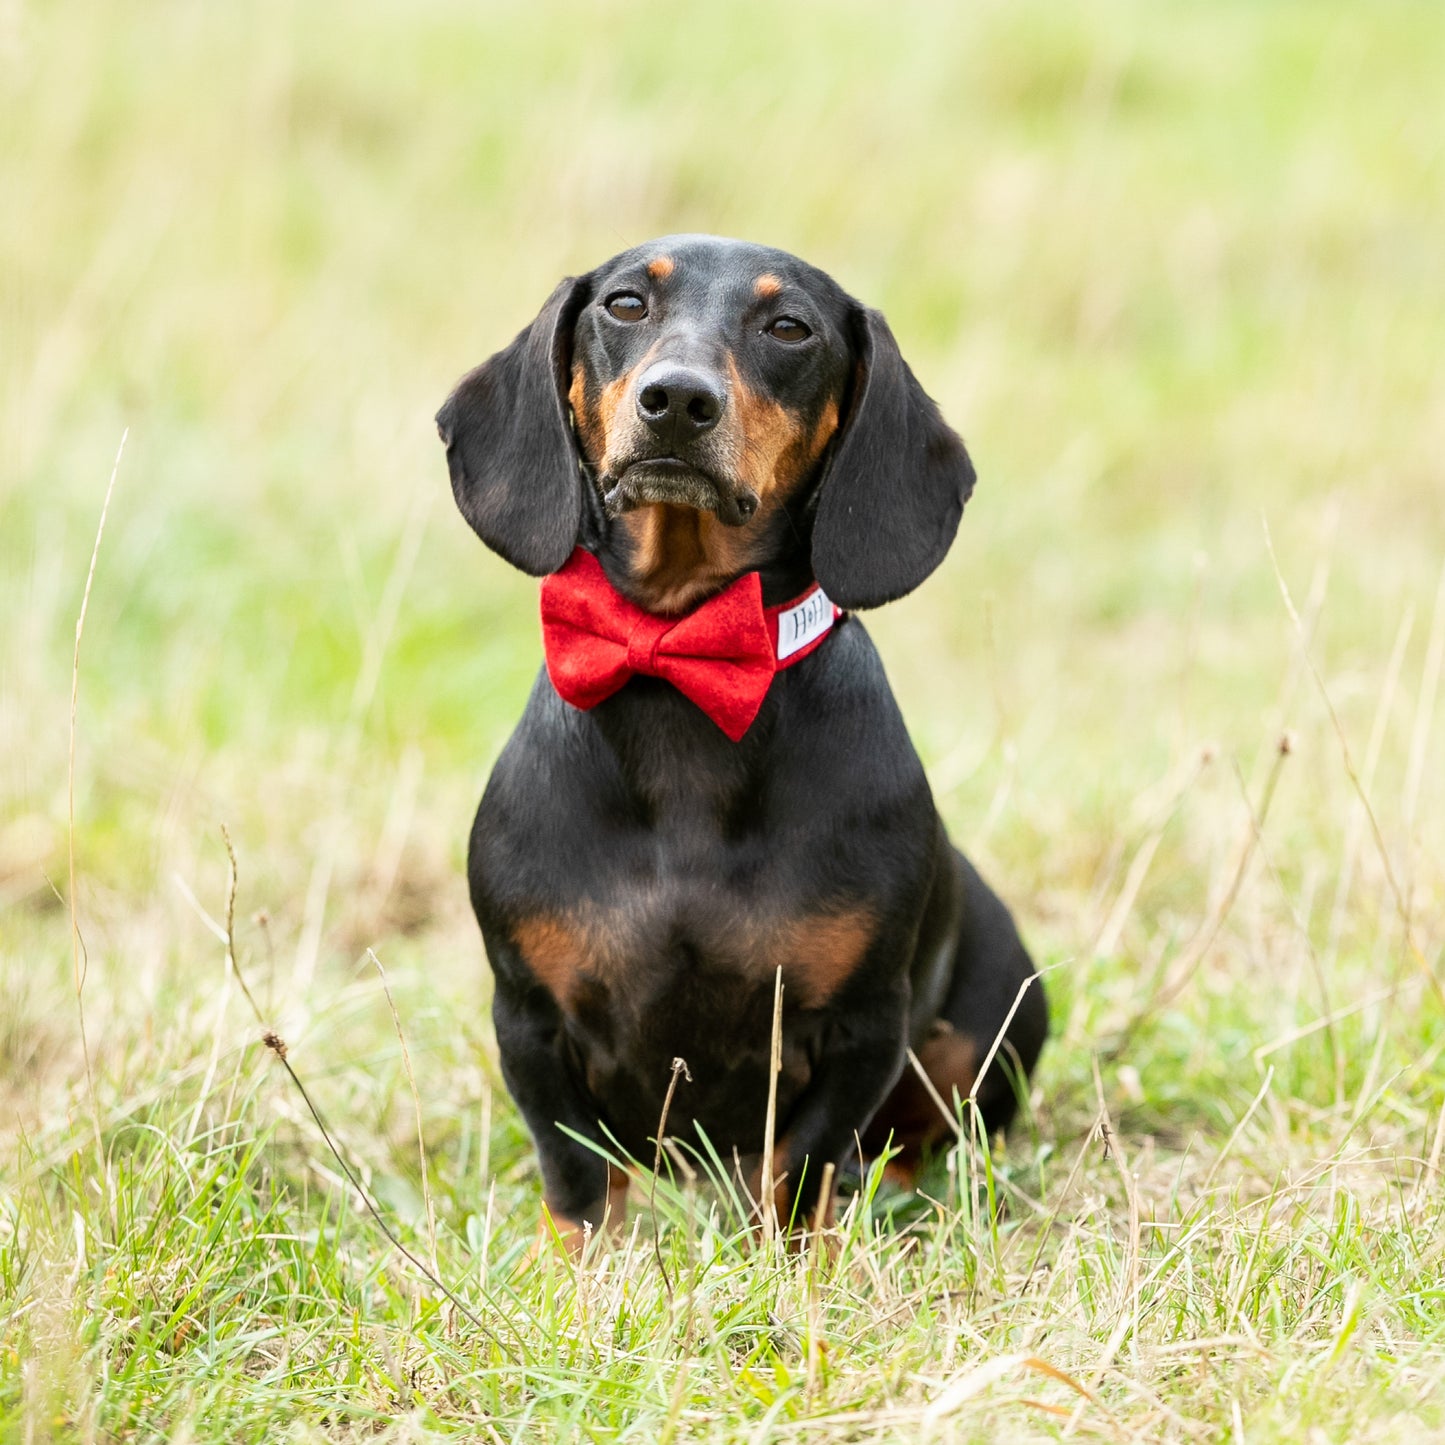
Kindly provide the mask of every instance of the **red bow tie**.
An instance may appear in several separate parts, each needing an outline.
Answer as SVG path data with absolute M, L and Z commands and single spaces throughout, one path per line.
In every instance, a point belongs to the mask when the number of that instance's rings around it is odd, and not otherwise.
M 791 603 L 764 608 L 760 575 L 750 571 L 683 618 L 660 617 L 646 611 L 616 592 L 594 555 L 579 547 L 560 570 L 544 579 L 541 586 L 541 611 L 546 668 L 558 694 L 576 708 L 589 710 L 620 689 L 635 673 L 666 679 L 708 715 L 736 743 L 756 718 L 776 671 L 793 664 L 819 646 L 842 613 L 817 586 Z

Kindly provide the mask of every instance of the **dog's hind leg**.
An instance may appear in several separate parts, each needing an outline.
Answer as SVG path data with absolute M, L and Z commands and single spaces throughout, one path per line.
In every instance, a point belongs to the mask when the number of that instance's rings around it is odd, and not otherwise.
M 925 1085 L 910 1062 L 864 1134 L 864 1153 L 878 1154 L 889 1137 L 901 1152 L 889 1167 L 895 1181 L 910 1187 L 925 1154 L 950 1134 L 949 1122 L 933 1097 L 934 1092 L 951 1112 L 955 1101 L 973 1095 L 988 1133 L 1007 1127 L 1016 1112 L 1019 1095 L 1039 1056 L 1049 1028 L 1045 993 L 1010 913 L 963 855 L 951 847 L 946 862 L 954 868 L 963 901 L 951 972 L 937 1016 L 917 1046 L 917 1058 L 932 1088 Z M 988 1061 L 981 1081 L 977 1071 Z
M 970 1080 L 985 1127 L 990 1133 L 1006 1127 L 1014 1118 L 1020 1094 L 1040 1055 L 1049 1028 L 1045 991 L 1008 909 L 961 853 L 953 851 L 963 886 L 964 906 L 952 976 L 938 1019 L 969 1042 L 976 1069 L 992 1056 L 982 1081 Z

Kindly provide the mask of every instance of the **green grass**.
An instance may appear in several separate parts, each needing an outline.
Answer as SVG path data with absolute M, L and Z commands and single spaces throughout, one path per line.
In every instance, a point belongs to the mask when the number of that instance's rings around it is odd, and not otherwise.
M 1445 932 L 1445 503 L 1445 13 L 1433 6 L 1280 3 L 638 8 L 609 5 L 98 6 L 0 5 L 0 1241 L 0 1440 L 1051 1439 L 1337 1441 L 1445 1439 L 1445 1012 L 1436 987 Z M 648 235 L 688 228 L 740 234 L 800 251 L 888 313 L 908 357 L 968 439 L 983 478 L 951 557 L 928 586 L 870 620 L 952 831 L 1014 904 L 1049 978 L 1055 1026 L 1026 1121 L 1003 1146 L 957 1150 L 911 1199 L 864 1187 L 830 1256 L 801 1261 L 748 1245 L 723 1197 L 669 1180 L 627 1244 L 574 1273 L 558 1260 L 526 1267 L 539 1192 L 532 1150 L 497 1076 L 483 960 L 460 876 L 469 815 L 538 663 L 534 585 L 485 553 L 452 510 L 430 417 L 455 377 L 528 320 L 556 280 Z M 237 962 L 342 1146 L 408 1249 L 431 1258 L 415 1117 L 396 1030 L 368 948 L 384 962 L 417 1077 L 440 1274 L 486 1327 L 479 1331 L 392 1248 L 347 1183 L 225 968 L 226 825 L 238 853 Z M 77 890 L 93 1093 L 81 1052 L 67 884 L 67 751 L 73 633 L 106 480 L 129 427 L 82 645 L 75 786 Z M 1302 618 L 1309 659 L 1281 598 L 1264 525 Z

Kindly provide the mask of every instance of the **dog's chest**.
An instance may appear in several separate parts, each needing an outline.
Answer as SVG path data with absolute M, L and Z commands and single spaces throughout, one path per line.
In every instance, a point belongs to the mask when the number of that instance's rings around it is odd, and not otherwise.
M 576 1066 L 593 1098 L 606 1102 L 607 1118 L 626 1148 L 642 1150 L 654 1129 L 674 1058 L 686 1061 L 691 1081 L 677 1095 L 671 1130 L 685 1132 L 692 1119 L 725 1146 L 760 1139 L 768 1092 L 768 1067 L 777 970 L 782 969 L 785 1023 L 777 1105 L 783 1118 L 808 1080 L 823 1016 L 813 1012 L 835 997 L 858 966 L 875 933 L 873 914 L 861 905 L 789 912 L 783 896 L 758 883 L 749 891 L 728 880 L 726 868 L 710 874 L 685 868 L 683 860 L 640 877 L 610 871 L 611 887 L 563 910 L 523 920 L 513 932 L 523 962 L 557 999 Z
M 655 847 L 646 867 L 628 868 L 626 847 L 590 878 L 586 890 L 516 919 L 511 932 L 523 962 L 571 1018 L 624 1027 L 651 1027 L 663 1015 L 718 1021 L 751 1019 L 761 1005 L 768 1014 L 779 968 L 790 1008 L 819 1009 L 831 1001 L 858 967 L 876 935 L 877 910 L 865 902 L 811 899 L 768 885 L 766 858 L 749 883 L 736 876 L 756 870 L 730 868 L 727 849 L 714 850 L 705 860 L 680 849 L 669 858 L 666 847 Z M 782 873 L 787 862 L 779 857 L 775 868 Z
M 799 789 L 760 750 L 728 744 L 716 727 L 670 688 L 639 678 L 580 726 L 566 714 L 534 744 L 530 734 L 502 760 L 479 816 L 473 859 L 483 912 L 502 924 L 527 970 L 551 992 L 566 1017 L 618 1033 L 651 1026 L 660 1018 L 697 1018 L 728 1026 L 759 1007 L 770 1017 L 775 976 L 781 968 L 788 1009 L 821 1010 L 839 995 L 872 948 L 891 903 L 867 861 L 877 846 L 867 827 L 840 825 L 834 787 Z M 552 785 L 540 790 L 530 780 L 549 765 Z

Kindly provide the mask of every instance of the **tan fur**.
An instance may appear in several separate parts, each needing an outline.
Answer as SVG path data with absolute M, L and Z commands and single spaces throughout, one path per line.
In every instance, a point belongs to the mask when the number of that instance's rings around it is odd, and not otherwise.
M 754 565 L 754 540 L 745 528 L 729 528 L 712 515 L 686 506 L 655 503 L 626 514 L 618 521 L 634 544 L 631 574 L 645 609 L 663 615 L 676 615 L 687 611 L 732 578 Z
M 575 1220 L 543 1203 L 536 1240 L 529 1251 L 529 1259 L 535 1261 L 554 1243 L 553 1228 L 560 1237 L 562 1247 L 572 1259 L 580 1258 L 589 1235 L 587 1224 L 592 1224 L 591 1238 L 603 1234 L 615 1241 L 620 1238 L 625 1224 L 629 1179 L 625 1172 L 609 1163 L 607 1167 L 607 1185 L 603 1219 L 594 1221 Z
M 588 936 L 575 922 L 562 916 L 534 915 L 514 925 L 513 936 L 525 962 L 535 976 L 564 1008 L 575 992 L 578 974 L 592 951 Z
M 919 1061 L 932 1086 L 951 1113 L 946 1117 L 911 1065 L 906 1068 L 866 1132 L 863 1145 L 869 1153 L 880 1153 L 889 1136 L 901 1153 L 887 1165 L 887 1177 L 903 1187 L 913 1189 L 924 1153 L 950 1134 L 954 1094 L 967 1099 L 977 1076 L 978 1052 L 974 1041 L 944 1020 L 937 1020 L 918 1052 Z
M 871 909 L 844 906 L 784 919 L 774 916 L 737 920 L 724 937 L 703 939 L 708 952 L 743 978 L 770 980 L 781 966 L 789 996 L 807 1008 L 822 1008 L 838 993 L 862 961 L 875 936 L 877 920 Z M 608 984 L 621 979 L 635 953 L 639 932 L 647 932 L 650 897 L 644 895 L 605 909 L 595 904 L 569 914 L 535 914 L 513 925 L 513 936 L 526 964 L 564 1010 L 571 1010 L 589 979 Z
M 876 933 L 876 917 L 869 909 L 847 908 L 831 913 L 807 915 L 777 929 L 773 937 L 762 944 L 766 954 L 765 971 L 770 972 L 782 965 L 785 982 L 793 989 L 807 1008 L 821 1008 L 835 996 L 860 964 Z
M 789 1142 L 786 1136 L 775 1144 L 772 1156 L 773 1205 L 777 1222 L 786 1231 L 791 1216 L 793 1191 L 788 1173 Z M 763 1198 L 763 1159 L 760 1155 L 750 1170 L 746 1183 L 747 1194 L 754 1207 L 756 1219 L 761 1220 L 765 1202 Z

